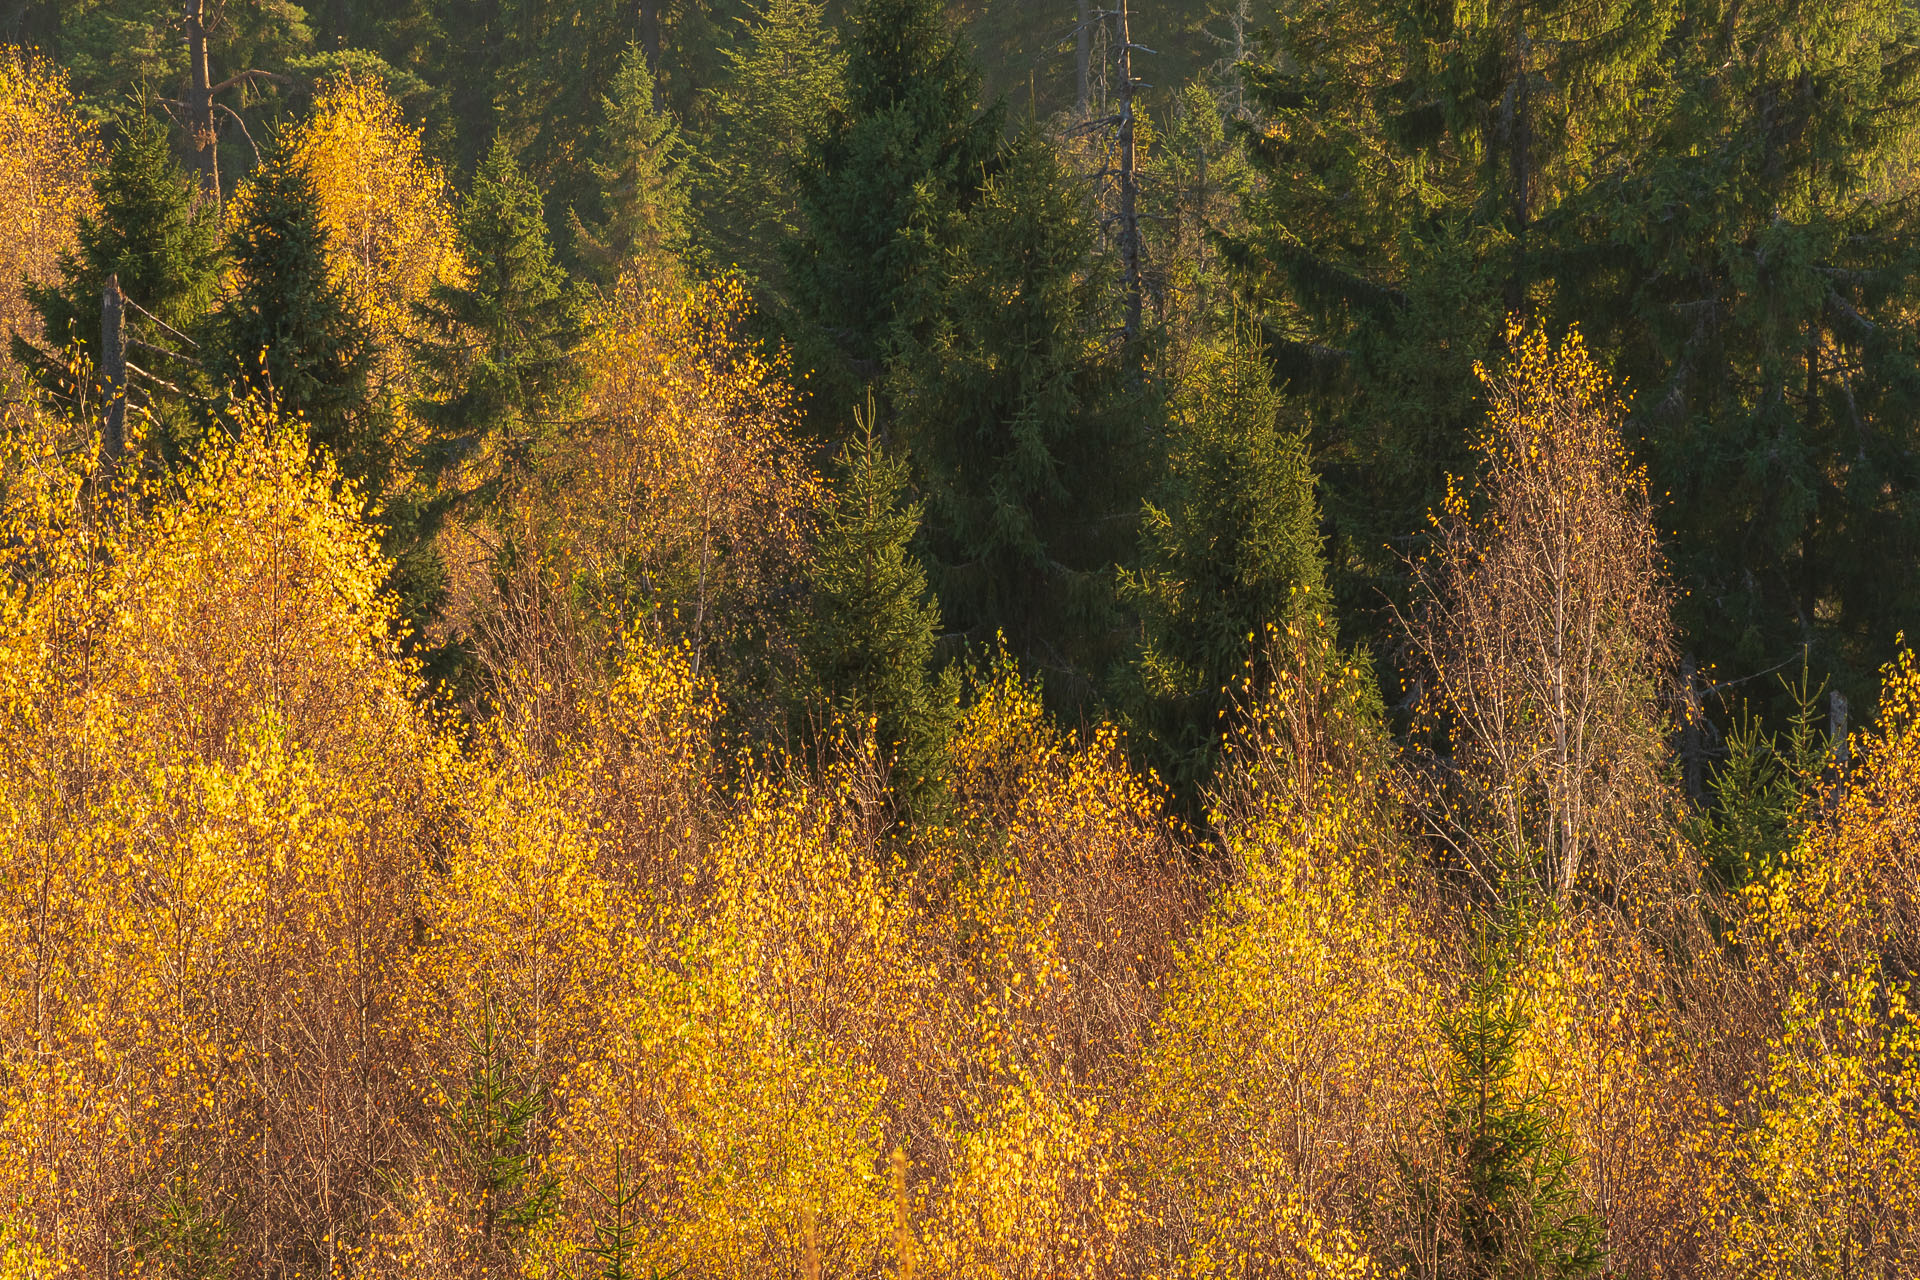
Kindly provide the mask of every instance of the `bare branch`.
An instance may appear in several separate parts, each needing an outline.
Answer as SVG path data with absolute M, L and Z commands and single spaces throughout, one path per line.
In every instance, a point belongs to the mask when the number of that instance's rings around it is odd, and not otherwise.
M 225 112 L 238 126 L 253 152 L 256 165 L 261 163 L 261 154 L 257 145 L 252 138 L 242 117 L 230 107 L 223 103 L 214 103 L 217 109 Z

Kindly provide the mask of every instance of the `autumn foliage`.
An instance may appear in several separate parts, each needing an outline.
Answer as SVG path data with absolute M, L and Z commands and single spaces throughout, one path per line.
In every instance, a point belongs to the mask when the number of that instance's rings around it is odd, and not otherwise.
M 857 720 L 791 738 L 771 728 L 824 492 L 802 433 L 789 357 L 757 339 L 742 287 L 721 282 L 670 295 L 628 283 L 601 298 L 578 415 L 543 440 L 542 466 L 492 511 L 441 532 L 456 578 L 446 626 L 484 670 L 468 703 L 428 687 L 396 615 L 364 499 L 296 419 L 248 398 L 179 467 L 101 464 L 79 411 L 11 403 L 0 451 L 0 1150 L 0 1275 L 1233 1277 L 1905 1275 L 1920 1261 L 1920 1052 L 1909 1014 L 1920 894 L 1908 841 L 1920 803 L 1920 673 L 1896 667 L 1879 724 L 1831 774 L 1778 873 L 1718 893 L 1696 875 L 1663 770 L 1665 599 L 1647 492 L 1618 441 L 1616 392 L 1579 346 L 1515 330 L 1513 364 L 1492 374 L 1484 474 L 1440 512 L 1413 649 L 1449 754 L 1404 749 L 1364 656 L 1311 604 L 1260 639 L 1233 700 L 1212 792 L 1189 822 L 1112 724 L 1065 728 L 1004 650 L 963 659 L 930 790 L 900 804 L 886 754 Z M 329 90 L 295 147 L 321 197 L 340 282 L 401 362 L 413 300 L 461 270 L 435 174 L 383 98 L 347 83 Z M 16 61 L 8 101 L 58 111 L 57 83 Z M 1526 1144 L 1528 1168 L 1501 1165 L 1488 1135 Z
M 377 82 L 340 79 L 323 86 L 309 115 L 288 143 L 295 163 L 311 182 L 327 237 L 333 279 L 356 307 L 381 348 L 383 376 L 401 392 L 410 392 L 400 345 L 422 331 L 415 309 L 436 282 L 459 279 L 467 271 L 457 245 L 454 221 L 444 177 L 423 152 L 419 132 L 402 121 L 398 106 Z
M 64 72 L 29 52 L 0 46 L 0 228 L 0 334 L 22 331 L 34 337 L 33 315 L 20 289 L 26 279 L 43 285 L 55 282 L 62 253 L 73 251 L 78 220 L 94 206 L 93 173 L 102 158 L 95 128 L 80 113 Z

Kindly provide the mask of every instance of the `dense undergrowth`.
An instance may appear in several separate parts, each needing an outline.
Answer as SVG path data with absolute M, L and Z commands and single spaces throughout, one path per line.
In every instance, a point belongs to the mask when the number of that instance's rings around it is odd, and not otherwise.
M 1721 939 L 1596 901 L 1489 917 L 1420 857 L 1364 681 L 1314 619 L 1271 637 L 1204 830 L 1177 826 L 1112 729 L 1061 730 L 1010 664 L 976 667 L 943 761 L 944 804 L 924 819 L 902 820 L 877 753 L 854 731 L 811 759 L 728 755 L 720 693 L 679 650 L 630 632 L 572 689 L 499 687 L 500 698 L 568 699 L 565 733 L 528 736 L 436 717 L 397 642 L 372 539 L 334 475 L 270 411 L 251 407 L 175 481 L 127 483 L 97 471 L 65 420 L 24 410 L 10 421 L 0 788 L 5 791 L 4 1248 L 7 1275 L 1472 1275 L 1581 1274 L 1577 1239 L 1615 1275 L 1895 1275 L 1914 1262 L 1919 1075 L 1908 1009 L 1919 674 L 1895 671 L 1882 721 L 1777 874 L 1708 904 Z M 1488 1188 L 1489 1132 L 1524 1159 Z

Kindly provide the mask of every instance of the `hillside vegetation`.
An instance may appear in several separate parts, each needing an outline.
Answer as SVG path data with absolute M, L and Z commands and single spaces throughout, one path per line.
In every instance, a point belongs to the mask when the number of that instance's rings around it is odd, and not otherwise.
M 1121 18 L 1100 8 L 896 0 L 603 4 L 116 1 L 1 9 L 0 229 L 0 1061 L 0 1280 L 34 1277 L 1025 1277 L 1803 1280 L 1920 1274 L 1920 854 L 1919 469 L 1920 17 L 1905 0 L 1434 9 L 1392 0 L 1169 5 Z

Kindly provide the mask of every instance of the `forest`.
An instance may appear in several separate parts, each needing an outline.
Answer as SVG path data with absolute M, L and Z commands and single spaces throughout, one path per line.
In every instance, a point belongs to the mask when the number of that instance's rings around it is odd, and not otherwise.
M 1889 1280 L 1920 1275 L 1920 1021 L 1920 461 L 1920 5 L 1892 0 L 279 0 L 0 0 L 0 1278 L 878 1279 Z

